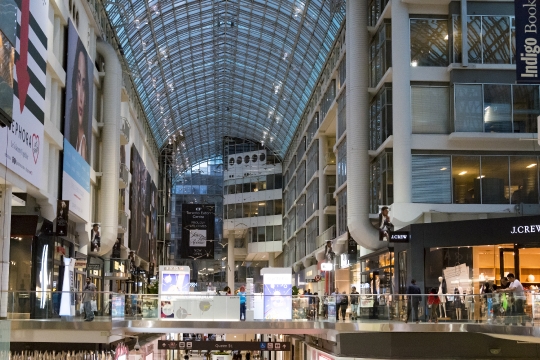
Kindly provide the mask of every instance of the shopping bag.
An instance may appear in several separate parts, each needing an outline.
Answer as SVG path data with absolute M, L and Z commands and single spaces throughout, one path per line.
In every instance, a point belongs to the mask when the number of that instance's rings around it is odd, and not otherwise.
M 97 302 L 95 300 L 91 300 L 91 311 L 97 311 Z

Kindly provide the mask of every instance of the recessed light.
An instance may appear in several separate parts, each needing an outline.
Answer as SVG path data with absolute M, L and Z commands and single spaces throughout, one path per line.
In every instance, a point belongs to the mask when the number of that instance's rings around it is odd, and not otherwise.
M 531 168 L 537 166 L 537 165 L 538 164 L 534 163 L 529 165 L 525 168 Z
M 458 174 L 459 175 L 463 175 L 467 173 L 467 171 L 463 171 Z
M 485 177 L 486 176 L 482 175 L 478 177 L 476 178 L 479 179 L 480 179 Z
M 448 170 L 446 169 L 448 168 L 444 167 L 440 169 L 441 171 Z
M 413 67 L 417 67 L 418 65 L 418 64 L 417 60 L 413 60 L 411 63 L 412 68 Z

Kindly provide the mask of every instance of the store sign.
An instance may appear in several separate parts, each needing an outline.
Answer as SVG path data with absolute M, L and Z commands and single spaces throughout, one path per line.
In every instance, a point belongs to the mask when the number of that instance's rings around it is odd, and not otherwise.
M 185 350 L 207 350 L 209 351 L 214 350 L 218 351 L 233 350 L 248 351 L 246 350 L 259 351 L 290 351 L 291 347 L 290 342 L 264 342 L 242 341 L 235 341 L 231 342 L 225 341 L 182 341 L 162 340 L 158 340 L 158 350 L 176 350 L 180 349 Z
M 510 234 L 516 234 L 535 233 L 539 233 L 540 235 L 540 225 L 525 225 L 523 226 L 513 226 L 510 232 Z
M 86 268 L 87 266 L 87 259 L 75 259 L 75 262 L 74 267 L 77 268 Z
M 321 263 L 321 270 L 324 271 L 332 271 L 333 267 L 332 263 Z
M 406 231 L 392 231 L 394 232 L 389 232 L 389 242 L 409 242 L 410 240 L 410 233 Z
M 538 60 L 540 49 L 538 29 L 537 8 L 537 0 L 515 0 L 515 29 L 516 51 L 516 77 L 517 83 L 538 83 Z

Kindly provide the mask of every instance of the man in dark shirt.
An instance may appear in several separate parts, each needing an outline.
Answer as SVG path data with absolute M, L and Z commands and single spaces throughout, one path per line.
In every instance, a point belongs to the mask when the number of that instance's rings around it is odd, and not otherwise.
M 421 290 L 416 284 L 416 280 L 412 278 L 411 284 L 407 287 L 406 294 L 410 296 L 408 296 L 408 305 L 406 323 L 408 322 L 411 316 L 411 312 L 414 308 L 413 319 L 417 324 L 419 321 L 418 317 L 418 313 L 419 305 L 421 298 L 422 297 L 413 295 L 421 294 Z

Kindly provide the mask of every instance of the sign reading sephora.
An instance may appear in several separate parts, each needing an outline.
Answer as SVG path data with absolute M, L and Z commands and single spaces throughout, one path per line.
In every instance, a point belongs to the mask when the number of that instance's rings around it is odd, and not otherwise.
M 182 240 L 180 248 L 181 258 L 204 259 L 214 259 L 214 234 L 215 208 L 215 204 L 182 204 Z
M 538 57 L 540 52 L 540 48 L 537 23 L 538 19 L 537 10 L 537 0 L 515 0 L 515 26 L 516 48 L 516 78 L 518 83 L 538 83 Z

